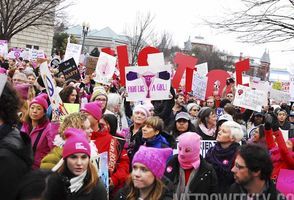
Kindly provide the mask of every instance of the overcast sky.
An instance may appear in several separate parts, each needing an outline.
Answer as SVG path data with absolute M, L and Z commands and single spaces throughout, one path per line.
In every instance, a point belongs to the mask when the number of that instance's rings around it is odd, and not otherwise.
M 150 13 L 155 16 L 153 23 L 156 32 L 160 33 L 166 31 L 172 34 L 174 43 L 182 48 L 185 42 L 190 37 L 200 36 L 204 37 L 206 41 L 220 49 L 235 55 L 239 55 L 242 51 L 244 56 L 261 57 L 265 49 L 269 49 L 272 68 L 287 68 L 292 66 L 294 69 L 294 42 L 279 43 L 275 43 L 259 45 L 238 43 L 234 36 L 230 34 L 223 34 L 216 30 L 213 30 L 206 26 L 202 25 L 202 19 L 223 18 L 231 10 L 240 9 L 240 0 L 207 0 L 203 1 L 189 0 L 139 0 L 114 0 L 110 1 L 86 0 L 76 0 L 75 5 L 67 10 L 71 25 L 80 24 L 84 21 L 89 23 L 91 29 L 101 29 L 108 26 L 119 34 L 123 34 L 124 30 L 132 25 L 135 20 L 136 13 Z M 293 51 L 286 51 L 292 49 Z

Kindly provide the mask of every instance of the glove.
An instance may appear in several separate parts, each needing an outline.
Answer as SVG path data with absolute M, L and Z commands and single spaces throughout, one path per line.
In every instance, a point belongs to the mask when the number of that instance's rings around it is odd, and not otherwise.
M 272 117 L 273 121 L 272 119 L 272 129 L 274 133 L 276 131 L 279 130 L 280 125 L 276 116 L 276 115 L 273 114 Z
M 273 118 L 270 114 L 266 114 L 265 119 L 265 126 L 264 124 L 265 130 L 270 130 L 272 127 Z

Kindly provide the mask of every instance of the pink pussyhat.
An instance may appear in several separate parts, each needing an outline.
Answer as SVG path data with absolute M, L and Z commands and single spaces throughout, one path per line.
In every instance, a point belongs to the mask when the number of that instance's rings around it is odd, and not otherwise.
M 41 94 L 36 97 L 31 101 L 30 106 L 33 104 L 37 104 L 41 105 L 46 111 L 48 108 L 48 102 L 47 104 L 48 95 L 44 93 Z
M 179 147 L 178 156 L 178 160 L 180 164 L 180 166 L 184 169 L 192 169 L 190 168 L 198 169 L 200 164 L 200 137 L 197 133 L 193 132 L 188 132 L 181 134 L 178 138 L 178 149 Z
M 166 166 L 167 159 L 172 155 L 172 149 L 170 148 L 157 148 L 147 147 L 142 145 L 136 153 L 132 161 L 132 166 L 136 163 L 140 163 L 144 165 L 151 171 L 154 176 L 160 179 L 163 176 Z
M 101 103 L 97 101 L 93 101 L 95 102 L 86 103 L 80 110 L 85 112 L 93 116 L 96 120 L 100 120 L 102 116 L 102 114 Z

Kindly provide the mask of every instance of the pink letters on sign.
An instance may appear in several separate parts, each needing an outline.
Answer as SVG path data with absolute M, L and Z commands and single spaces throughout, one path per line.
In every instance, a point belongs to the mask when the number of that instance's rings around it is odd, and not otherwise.
M 240 84 L 241 86 L 242 84 L 242 72 L 244 71 L 248 71 L 250 68 L 250 64 L 249 59 L 245 59 L 241 61 L 240 61 L 236 63 L 235 62 L 236 72 L 236 85 Z
M 138 57 L 138 65 L 141 66 L 147 66 L 149 65 L 147 61 L 148 55 L 149 54 L 156 53 L 160 53 L 160 52 L 157 48 L 149 46 L 145 47 L 139 52 Z
M 186 54 L 178 53 L 177 53 L 174 59 L 174 61 L 178 66 L 178 67 L 172 81 L 172 84 L 175 89 L 178 89 L 180 83 L 184 73 L 186 70 L 186 87 L 185 91 L 189 93 L 192 89 L 193 72 L 196 64 L 197 64 L 198 59 L 194 57 L 185 55 Z

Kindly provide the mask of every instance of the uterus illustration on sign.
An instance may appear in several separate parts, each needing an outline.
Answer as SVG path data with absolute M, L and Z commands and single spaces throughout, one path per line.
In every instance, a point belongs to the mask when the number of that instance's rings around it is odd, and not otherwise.
M 138 72 L 129 71 L 126 75 L 126 79 L 129 81 L 133 81 L 138 79 L 142 79 L 144 84 L 144 86 L 147 90 L 146 98 L 150 98 L 150 89 L 156 77 L 157 78 L 164 80 L 169 80 L 171 76 L 169 71 L 163 71 L 156 73 L 155 73 L 148 71 L 142 74 L 136 73 Z

